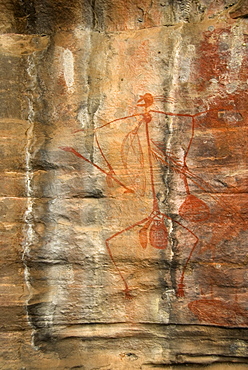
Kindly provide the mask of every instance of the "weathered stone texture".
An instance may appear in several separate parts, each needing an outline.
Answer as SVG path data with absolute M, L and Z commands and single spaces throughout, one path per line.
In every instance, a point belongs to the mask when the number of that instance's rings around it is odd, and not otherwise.
M 0 117 L 2 150 L 0 198 L 2 245 L 1 252 L 1 324 L 2 369 L 154 369 L 201 365 L 210 369 L 248 369 L 247 245 L 247 41 L 246 1 L 137 1 L 80 1 L 1 1 L 2 21 L 0 40 L 1 88 L 1 104 Z

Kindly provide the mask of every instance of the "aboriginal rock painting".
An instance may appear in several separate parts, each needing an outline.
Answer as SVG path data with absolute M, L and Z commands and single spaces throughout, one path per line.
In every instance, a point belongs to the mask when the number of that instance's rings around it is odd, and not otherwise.
M 114 256 L 113 251 L 116 239 L 131 231 L 137 234 L 139 243 L 136 247 L 145 250 L 150 247 L 156 250 L 166 250 L 170 243 L 170 234 L 168 222 L 182 230 L 182 234 L 191 240 L 191 244 L 180 270 L 180 274 L 177 279 L 175 293 L 176 299 L 183 300 L 190 288 L 184 281 L 191 262 L 206 248 L 208 253 L 208 257 L 212 262 L 212 267 L 203 267 L 202 279 L 209 281 L 209 286 L 214 288 L 215 280 L 224 278 L 216 273 L 215 262 L 216 247 L 221 240 L 225 238 L 229 241 L 248 228 L 239 206 L 234 204 L 215 189 L 213 185 L 190 168 L 188 157 L 195 139 L 195 130 L 198 121 L 203 121 L 207 117 L 220 117 L 220 110 L 222 116 L 235 114 L 232 107 L 211 108 L 193 114 L 179 113 L 174 113 L 153 108 L 155 101 L 167 100 L 145 92 L 137 102 L 137 113 L 109 121 L 96 128 L 93 132 L 96 147 L 101 156 L 104 166 L 92 161 L 72 147 L 61 147 L 62 151 L 69 152 L 87 162 L 106 175 L 107 185 L 111 186 L 116 182 L 127 193 L 137 194 L 140 198 L 145 193 L 146 187 L 150 187 L 151 201 L 151 210 L 144 217 L 111 235 L 105 240 L 106 250 L 121 280 L 126 298 L 132 299 L 132 289 Z M 188 309 L 200 322 L 230 326 L 248 326 L 248 312 L 238 304 L 237 299 L 228 303 L 213 294 L 205 296 L 202 290 L 202 295 L 188 304 Z M 182 180 L 185 196 L 178 208 L 176 217 L 161 210 L 157 195 L 155 175 L 155 169 L 158 164 L 179 176 Z M 157 117 L 165 120 L 170 117 L 185 120 L 190 127 L 190 133 L 184 146 L 183 154 L 180 159 L 153 137 L 153 127 L 156 123 Z M 133 128 L 125 132 L 120 151 L 120 157 L 126 173 L 129 177 L 128 182 L 123 181 L 116 171 L 112 162 L 108 158 L 103 149 L 99 139 L 99 131 L 117 122 L 126 121 L 133 118 Z M 216 220 L 217 227 L 212 232 L 207 245 L 199 249 L 200 238 L 195 225 L 202 225 L 211 218 L 211 205 L 198 194 L 206 193 L 210 202 L 215 204 L 221 211 Z M 137 165 L 135 175 L 130 172 L 130 166 Z M 238 278 L 240 282 L 236 289 L 242 286 L 243 273 Z M 231 222 L 226 223 L 226 214 Z M 199 189 L 195 191 L 190 189 Z

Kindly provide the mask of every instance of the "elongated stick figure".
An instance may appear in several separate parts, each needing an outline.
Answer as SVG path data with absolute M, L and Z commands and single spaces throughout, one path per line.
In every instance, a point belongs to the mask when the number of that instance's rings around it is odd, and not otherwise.
M 151 212 L 148 216 L 129 226 L 113 234 L 105 241 L 107 250 L 110 257 L 117 270 L 120 277 L 123 280 L 125 296 L 130 297 L 130 289 L 125 278 L 113 256 L 112 249 L 112 241 L 120 235 L 137 227 L 141 227 L 138 233 L 140 245 L 145 250 L 149 243 L 153 248 L 161 250 L 166 249 L 168 244 L 168 232 L 165 221 L 169 220 L 183 228 L 194 240 L 189 254 L 184 264 L 178 284 L 176 293 L 178 297 L 184 297 L 184 278 L 186 269 L 194 251 L 199 241 L 199 239 L 193 231 L 168 215 L 160 211 L 158 201 L 156 195 L 154 175 L 154 158 L 169 167 L 182 176 L 184 183 L 187 196 L 179 210 L 180 216 L 188 221 L 192 222 L 205 221 L 209 216 L 210 212 L 206 203 L 190 193 L 188 182 L 188 178 L 201 189 L 206 190 L 212 190 L 210 185 L 206 184 L 203 180 L 191 172 L 188 168 L 187 163 L 187 159 L 192 143 L 194 135 L 195 121 L 196 117 L 208 112 L 209 110 L 192 115 L 186 114 L 173 113 L 150 109 L 154 102 L 154 97 L 149 93 L 147 93 L 138 100 L 137 106 L 144 108 L 144 112 L 138 113 L 110 121 L 99 127 L 94 130 L 95 136 L 96 144 L 108 168 L 107 171 L 82 155 L 71 147 L 61 147 L 62 150 L 72 153 L 92 165 L 107 176 L 107 181 L 109 184 L 114 181 L 124 188 L 126 193 L 134 192 L 134 189 L 120 181 L 113 168 L 107 159 L 99 143 L 97 136 L 97 131 L 115 122 L 133 117 L 140 117 L 136 127 L 127 134 L 123 140 L 121 153 L 123 164 L 127 169 L 129 153 L 135 153 L 141 166 L 143 166 L 144 158 L 139 136 L 139 132 L 143 127 L 147 147 L 148 157 L 148 164 L 153 203 Z M 182 161 L 179 161 L 167 152 L 160 149 L 158 144 L 151 139 L 149 127 L 153 118 L 152 113 L 162 114 L 166 116 L 187 117 L 191 119 L 191 136 Z

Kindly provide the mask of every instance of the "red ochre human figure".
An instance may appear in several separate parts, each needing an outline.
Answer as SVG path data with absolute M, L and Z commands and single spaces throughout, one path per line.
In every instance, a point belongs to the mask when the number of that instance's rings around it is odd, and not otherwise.
M 112 261 L 115 266 L 124 285 L 125 296 L 131 299 L 130 289 L 124 276 L 114 258 L 111 249 L 111 244 L 112 240 L 124 233 L 137 227 L 141 227 L 138 233 L 140 245 L 145 250 L 149 244 L 156 249 L 166 249 L 168 245 L 168 231 L 164 220 L 169 220 L 178 225 L 188 232 L 194 239 L 190 252 L 184 264 L 179 281 L 177 285 L 176 295 L 179 297 L 184 297 L 184 280 L 186 269 L 199 240 L 196 234 L 190 229 L 168 215 L 160 211 L 155 189 L 153 158 L 168 166 L 181 175 L 183 179 L 187 196 L 185 200 L 179 208 L 179 215 L 187 221 L 194 222 L 199 222 L 207 220 L 210 214 L 209 208 L 206 203 L 190 193 L 188 182 L 189 179 L 202 190 L 209 191 L 213 188 L 188 169 L 187 162 L 187 158 L 193 141 L 196 117 L 209 112 L 209 110 L 197 113 L 193 115 L 167 112 L 150 109 L 154 102 L 154 98 L 152 94 L 146 93 L 137 101 L 137 106 L 144 108 L 144 112 L 138 113 L 128 116 L 116 119 L 106 123 L 94 130 L 95 136 L 96 144 L 108 168 L 107 171 L 85 157 L 71 147 L 61 147 L 60 149 L 72 153 L 95 167 L 107 176 L 107 183 L 110 185 L 114 181 L 124 188 L 126 193 L 134 193 L 134 190 L 119 180 L 114 170 L 102 150 L 96 135 L 97 131 L 115 122 L 133 117 L 141 117 L 134 129 L 127 134 L 123 141 L 122 156 L 124 167 L 127 163 L 128 151 L 133 145 L 137 145 L 142 152 L 138 134 L 140 128 L 143 127 L 148 151 L 148 164 L 152 195 L 153 203 L 151 212 L 148 216 L 133 224 L 117 232 L 105 240 L 107 250 Z M 149 128 L 153 118 L 152 113 L 162 114 L 166 116 L 187 117 L 191 119 L 191 136 L 182 161 L 179 161 L 166 151 L 161 150 L 157 144 L 151 139 Z M 142 164 L 142 155 L 139 162 Z

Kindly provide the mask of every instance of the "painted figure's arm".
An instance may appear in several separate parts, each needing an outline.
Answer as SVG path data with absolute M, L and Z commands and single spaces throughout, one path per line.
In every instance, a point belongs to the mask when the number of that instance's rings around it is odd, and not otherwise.
M 64 151 L 73 153 L 76 156 L 82 159 L 88 163 L 89 163 L 102 172 L 106 175 L 111 177 L 114 181 L 124 188 L 126 193 L 131 193 L 135 192 L 131 189 L 127 187 L 114 175 L 109 173 L 100 167 L 96 164 L 92 162 L 88 159 L 75 150 L 74 148 L 70 147 L 60 147 L 60 149 Z

